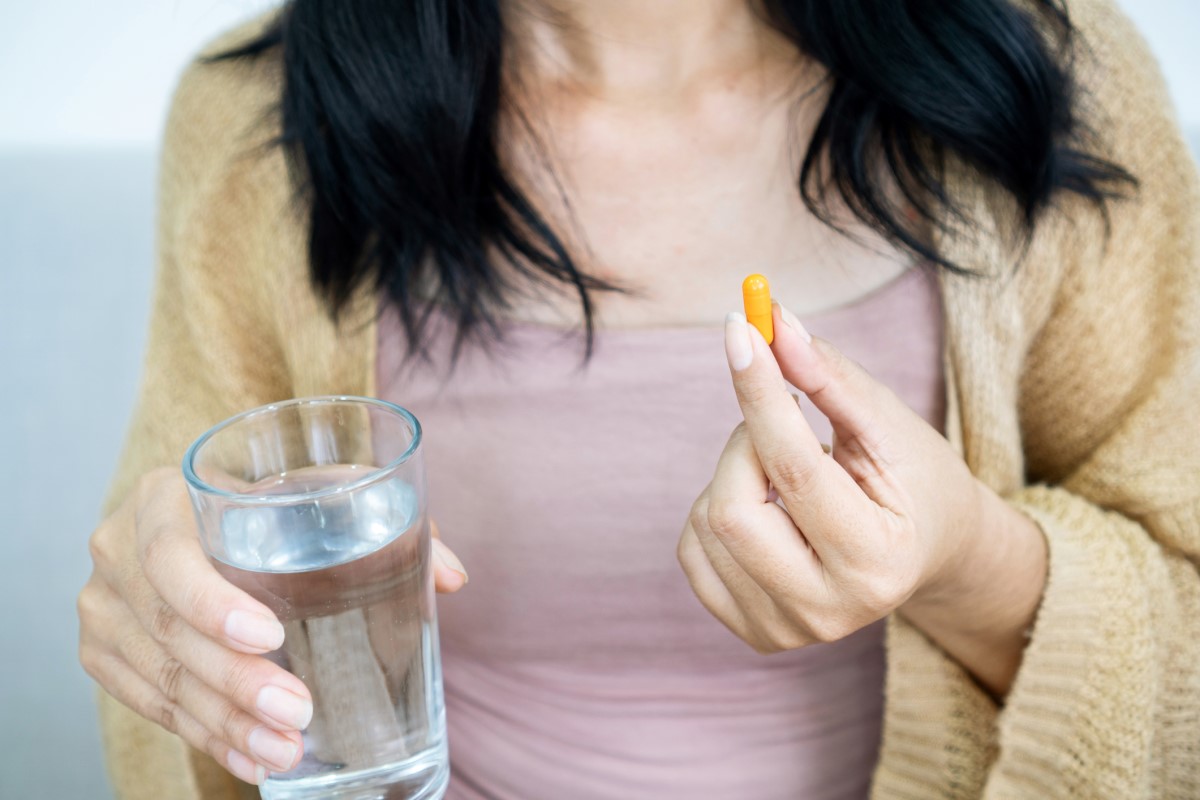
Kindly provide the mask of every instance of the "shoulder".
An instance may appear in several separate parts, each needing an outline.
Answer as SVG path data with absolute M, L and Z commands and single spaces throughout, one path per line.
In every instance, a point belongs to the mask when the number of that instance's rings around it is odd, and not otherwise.
M 252 42 L 275 22 L 277 12 L 256 18 L 213 39 L 192 58 L 177 82 L 164 130 L 159 167 L 159 239 L 162 255 L 175 261 L 178 269 L 188 277 L 212 283 L 236 281 L 244 292 L 249 283 L 263 285 L 278 281 L 282 276 L 267 273 L 279 268 L 279 261 L 263 255 L 277 251 L 282 243 L 303 239 L 302 222 L 295 215 L 293 186 L 283 151 L 275 144 L 280 132 L 278 113 L 283 84 L 281 64 L 276 48 L 253 57 L 212 60 L 214 56 Z
M 1032 248 L 1018 255 L 1020 275 L 1045 299 L 1052 299 L 1048 289 L 1066 279 L 1096 283 L 1116 294 L 1125 282 L 1142 281 L 1163 270 L 1184 268 L 1186 259 L 1161 260 L 1162 252 L 1181 243 L 1179 225 L 1163 227 L 1163 219 L 1184 220 L 1196 213 L 1195 168 L 1159 65 L 1144 37 L 1114 0 L 1065 0 L 1063 4 L 1076 31 L 1068 62 L 1076 88 L 1076 113 L 1081 124 L 1072 145 L 1125 169 L 1137 183 L 1106 186 L 1115 193 L 1102 208 L 1084 198 L 1061 189 L 1048 209 L 1038 218 Z M 1004 240 L 1014 218 L 1008 195 L 999 187 L 981 184 L 968 169 L 954 177 L 965 198 L 975 202 L 976 215 L 991 240 Z M 994 269 L 1005 273 L 1013 254 L 1005 251 Z M 1031 0 L 1018 0 L 1026 9 L 1041 4 Z M 1067 282 L 1058 289 L 1073 291 L 1078 287 Z M 1050 312 L 1054 304 L 1046 302 L 1039 311 Z
M 273 117 L 282 92 L 282 71 L 278 52 L 269 50 L 255 57 L 213 60 L 217 56 L 250 43 L 267 31 L 277 20 L 277 11 L 256 18 L 223 33 L 206 44 L 191 58 L 177 82 L 167 118 L 164 147 L 186 146 L 202 159 L 205 154 L 222 155 L 238 144 L 252 146 L 267 142 L 278 130 Z
M 192 188 L 215 180 L 235 162 L 253 151 L 262 151 L 278 134 L 277 110 L 282 90 L 282 71 L 277 54 L 268 51 L 257 57 L 214 61 L 211 57 L 253 41 L 275 21 L 276 13 L 254 19 L 220 35 L 203 47 L 190 61 L 177 82 L 164 129 L 162 151 L 162 190 L 169 193 L 171 180 L 184 182 Z
M 1147 169 L 1156 170 L 1164 138 L 1176 138 L 1178 123 L 1163 72 L 1146 39 L 1115 0 L 1069 0 L 1066 6 L 1077 32 L 1072 65 L 1079 96 L 1080 113 L 1090 131 L 1098 153 L 1120 164 L 1136 176 Z
M 1197 215 L 1197 177 L 1195 164 L 1184 136 L 1160 66 L 1143 35 L 1114 0 L 1069 0 L 1067 7 L 1077 31 L 1074 65 L 1080 115 L 1085 126 L 1082 147 L 1121 166 L 1132 175 L 1137 185 L 1118 190 L 1119 197 L 1108 203 L 1108 217 L 1082 229 L 1095 245 L 1086 251 L 1088 260 L 1078 268 L 1112 285 L 1164 278 L 1182 269 L 1193 269 L 1194 228 Z M 1069 215 L 1076 224 L 1085 216 L 1077 202 Z
M 1030 443 L 1029 464 L 1032 473 L 1059 477 L 1126 422 L 1133 409 L 1151 401 L 1151 391 L 1170 382 L 1166 376 L 1196 357 L 1200 333 L 1200 190 L 1196 166 L 1176 118 L 1159 65 L 1136 27 L 1112 0 L 1071 0 L 1068 7 L 1079 34 L 1076 75 L 1080 88 L 1081 112 L 1089 130 L 1084 147 L 1126 169 L 1137 181 L 1108 202 L 1105 214 L 1081 199 L 1065 196 L 1039 221 L 1035 237 L 1019 267 L 1015 284 L 1021 288 L 1027 341 L 1020 411 Z M 1078 421 L 1074 436 L 1067 432 L 1064 420 Z
M 243 346 L 288 365 L 292 391 L 304 394 L 361 393 L 368 387 L 374 302 L 367 286 L 354 307 L 335 320 L 313 288 L 308 269 L 308 223 L 283 146 L 279 144 L 283 73 L 278 46 L 251 57 L 212 60 L 212 56 L 234 50 L 255 40 L 277 20 L 274 11 L 221 35 L 200 50 L 179 78 L 164 133 L 159 180 L 159 259 L 181 289 L 175 295 L 188 305 L 208 307 L 210 316 Z

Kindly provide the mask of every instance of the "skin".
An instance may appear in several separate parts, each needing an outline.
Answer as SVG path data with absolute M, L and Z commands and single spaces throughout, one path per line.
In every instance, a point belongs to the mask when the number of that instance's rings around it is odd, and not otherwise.
M 1034 523 L 976 480 L 946 440 L 891 392 L 824 340 L 810 338 L 798 320 L 776 304 L 773 310 L 776 336 L 771 346 L 737 313 L 726 322 L 726 347 L 734 386 L 745 420 L 733 432 L 717 464 L 714 479 L 695 502 L 678 545 L 678 558 L 698 598 L 712 614 L 759 652 L 771 653 L 840 639 L 897 610 L 965 666 L 985 688 L 1001 699 L 1011 686 L 1044 585 L 1046 554 L 1044 537 Z M 835 442 L 827 455 L 790 395 L 785 380 L 803 391 L 832 424 Z
M 853 239 L 837 235 L 803 208 L 794 184 L 799 158 L 821 110 L 821 71 L 760 21 L 743 0 L 523 0 L 502 6 L 511 38 L 506 90 L 527 117 L 500 120 L 507 167 L 566 239 L 581 268 L 633 290 L 595 297 L 601 328 L 707 326 L 725 314 L 745 273 L 769 273 L 775 292 L 801 316 L 854 301 L 910 267 L 906 259 L 862 228 Z M 773 349 L 736 319 L 726 326 L 733 381 L 745 416 L 690 515 L 679 544 L 679 560 L 701 603 L 751 646 L 765 653 L 836 639 L 899 610 L 1000 697 L 1008 690 L 1045 582 L 1045 543 L 1036 527 L 977 482 L 940 436 L 827 342 L 809 342 L 778 316 Z M 280 644 L 284 631 L 264 607 L 217 575 L 203 556 L 183 481 L 176 468 L 150 472 L 90 538 L 94 571 L 79 597 L 80 659 L 91 676 L 118 700 L 187 740 L 251 784 L 295 764 L 301 756 L 300 731 L 311 716 L 311 696 L 300 681 L 260 656 Z M 568 293 L 546 292 L 513 307 L 519 320 L 578 326 L 578 301 Z M 789 395 L 784 377 L 810 396 L 838 431 L 831 458 L 823 453 Z M 440 541 L 434 579 L 439 592 L 456 591 L 466 583 L 466 571 Z M 773 485 L 784 505 L 767 501 Z
M 96 529 L 89 542 L 94 569 L 77 602 L 80 623 L 80 659 L 87 672 L 116 699 L 210 755 L 239 778 L 258 784 L 271 772 L 289 770 L 302 757 L 301 731 L 312 717 L 312 697 L 302 681 L 261 656 L 281 645 L 284 637 L 283 628 L 266 607 L 219 576 L 202 551 L 183 476 L 175 467 L 150 471 L 117 510 Z M 434 580 L 438 592 L 454 592 L 467 582 L 466 572 L 448 548 L 435 538 Z

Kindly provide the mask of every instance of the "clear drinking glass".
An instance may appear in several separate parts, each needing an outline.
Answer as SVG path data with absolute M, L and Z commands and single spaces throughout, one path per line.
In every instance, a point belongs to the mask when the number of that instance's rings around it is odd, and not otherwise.
M 314 697 L 314 717 L 304 733 L 304 757 L 292 771 L 271 776 L 260 789 L 263 800 L 364 799 L 433 800 L 443 796 L 449 775 L 420 425 L 411 412 L 386 402 L 361 397 L 322 397 L 292 400 L 247 411 L 215 426 L 190 446 L 183 463 L 203 546 L 219 573 L 272 609 L 286 628 L 285 644 L 268 657 L 302 679 Z

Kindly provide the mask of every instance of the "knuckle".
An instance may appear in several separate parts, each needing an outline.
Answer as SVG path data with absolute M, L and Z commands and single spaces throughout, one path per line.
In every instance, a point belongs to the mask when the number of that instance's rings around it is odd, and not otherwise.
M 218 618 L 223 619 L 225 615 L 215 610 L 220 601 L 210 584 L 206 581 L 194 581 L 188 587 L 183 601 L 185 609 L 192 624 L 203 629 L 211 629 L 206 632 L 213 632 L 221 627 L 211 621 Z
M 811 492 L 819 473 L 816 463 L 806 463 L 793 459 L 784 459 L 776 462 L 772 471 L 771 479 L 777 491 L 781 494 L 804 496 Z
M 688 525 L 694 532 L 699 532 L 707 529 L 707 524 L 709 500 L 706 493 L 694 502 L 689 512 Z
M 91 627 L 92 621 L 97 618 L 96 611 L 97 600 L 96 591 L 90 580 L 80 592 L 76 599 L 76 610 L 80 623 L 81 630 Z
M 729 440 L 729 444 L 751 439 L 751 435 L 746 421 L 744 419 L 735 426 L 730 435 Z
M 113 652 L 140 673 L 147 676 L 151 676 L 162 651 L 158 645 L 150 641 L 142 632 L 132 630 L 112 638 Z
M 800 649 L 807 646 L 812 643 L 812 639 L 799 630 L 795 630 L 790 632 L 786 638 L 781 643 L 784 650 L 790 651 Z
M 103 574 L 110 574 L 114 572 L 124 559 L 125 554 L 122 550 L 123 541 L 122 534 L 122 521 L 109 517 L 100 523 L 94 530 L 88 541 L 88 552 L 94 567 L 94 571 Z
M 100 524 L 93 532 L 88 541 L 89 555 L 94 565 L 99 566 L 110 562 L 108 540 L 110 536 L 110 524 L 106 521 Z
M 676 548 L 676 558 L 680 565 L 687 571 L 693 566 L 693 559 L 696 554 L 699 543 L 693 530 L 689 528 L 685 530 L 678 540 Z
M 788 649 L 783 638 L 785 632 L 777 625 L 765 619 L 745 619 L 744 624 L 745 629 L 737 632 L 739 636 L 747 642 L 755 652 L 761 655 L 770 655 L 782 652 Z
M 839 619 L 822 615 L 808 621 L 807 626 L 812 640 L 819 643 L 830 644 L 842 639 L 851 632 L 845 622 Z
M 745 515 L 736 507 L 727 503 L 708 504 L 705 522 L 708 529 L 717 537 L 721 539 L 737 538 L 745 532 L 746 524 Z
M 768 399 L 771 393 L 772 388 L 757 380 L 750 380 L 739 383 L 737 391 L 740 396 L 743 403 L 752 407 L 763 405 Z
M 757 634 L 749 637 L 747 640 L 754 651 L 760 655 L 772 655 L 781 652 L 781 649 L 772 637 L 768 635 Z
M 140 548 L 140 558 L 144 571 L 148 574 L 162 571 L 167 563 L 171 542 L 169 537 L 164 536 L 164 526 L 158 522 L 149 522 L 140 526 L 146 535 Z
M 175 734 L 179 733 L 182 717 L 182 710 L 178 704 L 172 700 L 162 696 L 157 702 L 157 707 L 152 718 L 156 720 L 161 727 L 170 732 Z
M 166 643 L 171 641 L 176 637 L 181 621 L 177 611 L 165 602 L 159 601 L 150 621 L 150 634 L 159 643 Z
M 100 656 L 95 647 L 81 641 L 78 650 L 78 656 L 80 664 L 86 673 L 93 679 L 99 681 L 100 663 Z
M 168 655 L 161 665 L 157 676 L 156 683 L 159 689 L 168 700 L 173 702 L 177 700 L 186 674 L 186 669 L 180 660 Z
M 208 753 L 211 756 L 220 764 L 226 764 L 230 749 L 229 743 L 225 741 L 215 734 L 210 732 L 203 736 L 202 740 L 196 743 L 198 749 Z
M 228 669 L 223 672 L 222 688 L 223 693 L 232 698 L 252 698 L 256 693 L 257 687 L 266 682 L 260 671 L 260 664 L 266 664 L 264 660 L 251 657 L 235 659 Z
M 777 624 L 770 628 L 764 637 L 772 652 L 784 652 L 799 649 L 811 641 L 802 628 L 787 621 L 781 621 L 781 624 Z
M 230 703 L 224 703 L 218 715 L 218 723 L 219 729 L 225 741 L 231 743 L 244 743 L 249 734 L 246 714 Z
M 880 576 L 865 583 L 863 591 L 865 603 L 870 610 L 881 615 L 889 612 L 901 605 L 909 593 L 904 581 L 895 576 Z

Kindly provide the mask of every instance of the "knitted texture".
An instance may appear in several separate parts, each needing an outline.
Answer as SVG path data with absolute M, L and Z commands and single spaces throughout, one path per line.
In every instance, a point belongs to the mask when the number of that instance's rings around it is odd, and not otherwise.
M 872 791 L 875 798 L 1194 798 L 1200 795 L 1200 417 L 1200 203 L 1196 169 L 1173 118 L 1163 81 L 1143 40 L 1110 0 L 1073 0 L 1070 8 L 1084 44 L 1077 67 L 1098 149 L 1128 168 L 1141 181 L 1137 194 L 1112 204 L 1108 223 L 1089 205 L 1066 196 L 1045 216 L 1019 262 L 1004 234 L 1012 204 L 960 163 L 947 165 L 949 187 L 978 224 L 938 237 L 939 250 L 988 277 L 942 276 L 948 403 L 947 435 L 977 476 L 1038 523 L 1049 544 L 1049 578 L 1021 668 L 1002 709 L 959 666 L 900 616 L 890 619 L 884 741 Z M 141 474 L 156 466 L 178 464 L 188 444 L 212 424 L 249 407 L 298 395 L 374 393 L 374 299 L 364 292 L 338 321 L 331 320 L 307 280 L 304 223 L 292 203 L 286 165 L 278 149 L 261 149 L 274 132 L 265 113 L 279 97 L 278 64 L 265 60 L 192 66 L 181 79 L 167 127 L 160 174 L 159 267 L 143 386 L 108 506 L 113 509 Z M 255 795 L 213 762 L 100 692 L 101 718 L 111 777 L 122 799 L 227 800 Z M 259 29 L 261 20 L 214 45 L 227 46 Z

